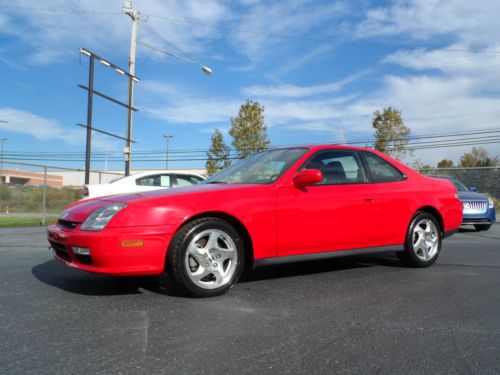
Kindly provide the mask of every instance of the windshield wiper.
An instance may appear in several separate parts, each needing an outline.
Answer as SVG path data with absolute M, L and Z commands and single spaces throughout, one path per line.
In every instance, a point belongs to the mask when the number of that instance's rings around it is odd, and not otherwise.
M 218 181 L 208 181 L 210 182 L 206 182 L 206 184 L 227 184 L 230 182 Z

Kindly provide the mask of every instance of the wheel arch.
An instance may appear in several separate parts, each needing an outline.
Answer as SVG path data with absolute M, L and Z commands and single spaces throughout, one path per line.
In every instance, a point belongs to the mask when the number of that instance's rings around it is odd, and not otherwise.
M 189 218 L 180 225 L 176 232 L 182 228 L 185 225 L 193 221 L 201 218 L 210 217 L 217 218 L 225 221 L 232 225 L 235 229 L 241 236 L 244 242 L 245 257 L 244 262 L 244 269 L 251 269 L 253 265 L 254 254 L 253 249 L 253 245 L 251 237 L 247 229 L 243 223 L 233 215 L 224 212 L 216 211 L 210 211 L 208 212 L 203 212 Z
M 430 214 L 434 216 L 437 220 L 440 226 L 441 233 L 443 234 L 445 229 L 444 226 L 444 221 L 442 216 L 440 212 L 435 207 L 429 206 L 423 206 L 416 211 L 415 214 L 418 212 L 425 212 Z

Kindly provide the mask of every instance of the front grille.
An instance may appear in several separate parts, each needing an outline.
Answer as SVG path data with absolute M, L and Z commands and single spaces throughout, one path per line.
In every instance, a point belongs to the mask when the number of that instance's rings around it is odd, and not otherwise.
M 482 201 L 476 200 L 467 200 L 462 202 L 463 206 L 463 213 L 466 214 L 482 214 L 487 212 L 488 206 L 488 202 L 486 201 L 480 200 Z
M 66 249 L 65 245 L 53 241 L 49 241 L 51 246 L 58 257 L 63 259 L 69 262 L 71 262 L 71 259 Z
M 60 219 L 58 219 L 57 224 L 60 227 L 66 229 L 75 229 L 78 224 L 79 223 L 71 221 Z

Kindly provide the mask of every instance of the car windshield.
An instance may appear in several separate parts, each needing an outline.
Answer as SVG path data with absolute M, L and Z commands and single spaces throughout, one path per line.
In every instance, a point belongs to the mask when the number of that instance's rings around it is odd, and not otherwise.
M 202 183 L 208 184 L 221 183 L 246 184 L 269 184 L 275 181 L 297 161 L 302 156 L 307 152 L 308 148 L 292 148 L 288 149 L 283 149 L 271 150 L 254 154 L 237 162 L 231 166 L 217 173 L 206 180 Z
M 452 182 L 458 191 L 461 192 L 469 191 L 469 190 L 464 184 L 457 180 L 453 179 L 451 179 Z

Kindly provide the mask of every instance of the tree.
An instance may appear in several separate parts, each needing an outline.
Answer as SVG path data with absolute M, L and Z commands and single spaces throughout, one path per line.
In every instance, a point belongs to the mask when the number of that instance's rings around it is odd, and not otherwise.
M 206 169 L 209 176 L 231 165 L 231 161 L 229 158 L 230 154 L 230 150 L 224 141 L 223 135 L 219 129 L 215 129 L 215 130 L 211 137 L 211 145 L 207 155 Z
M 490 156 L 486 149 L 479 147 L 473 147 L 471 152 L 463 154 L 460 159 L 460 167 L 493 167 L 499 165 L 499 160 L 497 156 L 495 157 Z
M 411 165 L 412 168 L 418 171 L 427 171 L 433 169 L 430 165 L 426 164 L 423 163 L 421 159 L 415 159 Z
M 267 134 L 267 127 L 264 122 L 264 107 L 257 102 L 248 99 L 240 108 L 238 115 L 230 118 L 231 126 L 229 133 L 233 139 L 232 144 L 240 158 L 243 158 L 253 153 L 267 149 L 270 143 Z
M 378 110 L 373 113 L 372 125 L 375 130 L 375 149 L 391 156 L 397 159 L 401 159 L 407 154 L 411 154 L 411 152 L 406 148 L 409 141 L 410 128 L 405 126 L 400 111 L 392 108 L 391 106 L 387 108 L 384 108 L 382 112 L 378 111 Z
M 454 166 L 453 160 L 443 159 L 437 163 L 437 168 L 453 168 Z

